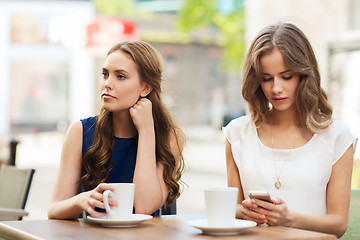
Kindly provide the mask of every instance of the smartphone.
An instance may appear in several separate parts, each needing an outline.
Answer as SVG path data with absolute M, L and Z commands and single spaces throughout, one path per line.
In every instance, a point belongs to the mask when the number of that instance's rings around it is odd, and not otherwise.
M 269 193 L 265 191 L 249 191 L 249 195 L 250 199 L 254 199 L 254 198 L 269 202 L 270 203 L 272 203 L 271 198 Z

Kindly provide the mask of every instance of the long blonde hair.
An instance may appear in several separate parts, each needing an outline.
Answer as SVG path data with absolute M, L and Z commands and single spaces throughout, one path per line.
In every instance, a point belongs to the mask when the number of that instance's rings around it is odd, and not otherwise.
M 270 25 L 261 30 L 250 46 L 245 58 L 243 70 L 243 83 L 242 94 L 244 98 L 249 104 L 249 108 L 253 121 L 263 123 L 269 115 L 271 109 L 268 100 L 262 90 L 260 84 L 263 77 L 261 68 L 260 59 L 264 54 L 269 53 L 276 48 L 280 51 L 287 67 L 295 73 L 299 74 L 300 78 L 299 84 L 296 91 L 296 105 L 299 117 L 299 122 L 310 131 L 315 133 L 325 129 L 332 123 L 332 108 L 328 100 L 327 95 L 321 86 L 321 80 L 317 61 L 313 50 L 309 41 L 303 32 L 293 24 L 280 22 L 274 25 Z
M 177 134 L 175 129 L 179 129 L 174 122 L 169 111 L 163 103 L 161 93 L 162 69 L 162 63 L 160 55 L 155 49 L 148 44 L 142 41 L 131 41 L 117 44 L 110 49 L 107 56 L 113 52 L 120 51 L 128 55 L 134 61 L 138 68 L 140 79 L 153 87 L 151 93 L 147 96 L 152 103 L 156 143 L 156 162 L 163 164 L 163 177 L 165 182 L 169 189 L 168 203 L 172 202 L 180 196 L 180 187 L 179 183 L 184 169 L 184 159 L 181 153 L 178 163 L 170 150 L 170 134 L 172 130 L 177 138 Z M 85 154 L 83 162 L 85 168 L 87 172 L 81 179 L 81 183 L 86 185 L 86 189 L 93 189 L 100 183 L 105 182 L 111 169 L 112 155 L 114 140 L 112 121 L 112 113 L 102 108 L 99 115 L 94 135 L 94 141 L 92 146 L 89 151 Z M 179 150 L 184 146 L 178 146 Z

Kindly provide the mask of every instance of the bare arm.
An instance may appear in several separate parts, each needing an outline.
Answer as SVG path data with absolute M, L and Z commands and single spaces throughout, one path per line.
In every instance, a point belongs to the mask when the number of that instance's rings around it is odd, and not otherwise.
M 147 99 L 141 99 L 130 111 L 133 120 L 139 134 L 137 157 L 136 162 L 133 180 L 135 184 L 135 190 L 134 207 L 136 213 L 151 214 L 161 207 L 164 203 L 168 195 L 168 189 L 163 178 L 163 166 L 156 162 L 155 145 L 155 136 L 154 125 L 151 110 L 151 102 Z M 182 149 L 177 148 L 182 144 L 177 145 L 177 141 L 184 143 L 184 138 L 178 134 L 171 131 L 170 136 L 170 146 L 177 161 L 179 159 Z
M 74 197 L 77 192 L 78 185 L 77 181 L 80 179 L 81 163 L 82 133 L 82 127 L 80 122 L 75 122 L 69 129 L 66 135 L 62 150 L 60 164 L 54 189 L 51 204 L 48 210 L 48 217 L 51 219 L 55 218 L 60 219 L 75 218 L 81 213 L 81 209 L 75 205 L 76 201 Z
M 347 229 L 349 205 L 351 188 L 351 179 L 353 164 L 353 157 L 354 151 L 351 145 L 337 163 L 333 165 L 330 179 L 327 188 L 327 214 L 320 216 L 313 216 L 301 214 L 287 209 L 286 204 L 280 199 L 275 199 L 273 204 L 268 203 L 256 200 L 250 200 L 254 204 L 250 207 L 258 213 L 253 212 L 253 217 L 259 217 L 255 215 L 259 213 L 264 214 L 270 225 L 280 225 L 333 234 L 340 238 Z
M 337 163 L 333 165 L 331 175 L 327 189 L 327 215 L 317 217 L 295 214 L 294 220 L 290 226 L 300 228 L 334 234 L 340 237 L 345 233 L 348 223 L 348 217 L 351 187 L 351 180 L 353 165 L 353 159 L 354 151 L 351 145 Z
M 243 191 L 240 178 L 239 172 L 237 166 L 235 162 L 232 154 L 231 145 L 228 141 L 229 140 L 225 140 L 225 148 L 226 160 L 227 174 L 227 178 L 228 186 L 230 187 L 234 187 L 238 188 L 238 198 L 236 210 L 236 217 L 239 218 L 243 218 L 242 213 L 241 211 L 243 207 L 242 204 L 243 199 L 244 201 Z
M 112 190 L 111 187 L 105 184 L 100 184 L 97 188 L 92 191 L 81 193 L 77 195 L 82 164 L 82 126 L 81 122 L 75 122 L 69 129 L 66 135 L 61 154 L 61 160 L 50 206 L 48 210 L 48 219 L 76 219 L 83 210 L 94 216 L 101 216 L 105 214 L 96 212 L 94 210 L 95 206 L 103 208 L 102 199 L 102 192 L 107 189 Z

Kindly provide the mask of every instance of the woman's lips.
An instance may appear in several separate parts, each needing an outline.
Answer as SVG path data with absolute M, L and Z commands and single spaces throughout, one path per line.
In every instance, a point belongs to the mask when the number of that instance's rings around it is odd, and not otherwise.
M 286 101 L 287 98 L 273 98 L 273 101 L 277 103 L 281 103 L 285 101 Z
M 115 99 L 115 97 L 109 94 L 104 93 L 102 96 L 104 99 Z

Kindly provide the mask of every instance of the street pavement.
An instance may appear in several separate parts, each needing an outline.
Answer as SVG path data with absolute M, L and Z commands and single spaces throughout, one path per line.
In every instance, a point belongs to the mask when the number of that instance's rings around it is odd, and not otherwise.
M 224 139 L 221 130 L 216 130 L 208 126 L 198 126 L 183 128 L 186 138 L 186 145 L 183 153 L 186 160 L 186 171 L 182 178 L 186 185 L 183 189 L 183 193 L 177 201 L 177 214 L 205 214 L 204 189 L 208 187 L 215 187 L 226 186 L 226 169 L 224 149 Z M 57 173 L 61 151 L 62 143 L 64 139 L 64 133 L 54 132 L 52 133 L 42 133 L 19 135 L 20 144 L 18 145 L 16 165 L 19 167 L 30 167 L 36 169 L 25 210 L 29 211 L 29 216 L 22 218 L 25 220 L 38 220 L 47 219 L 47 209 L 49 205 Z

